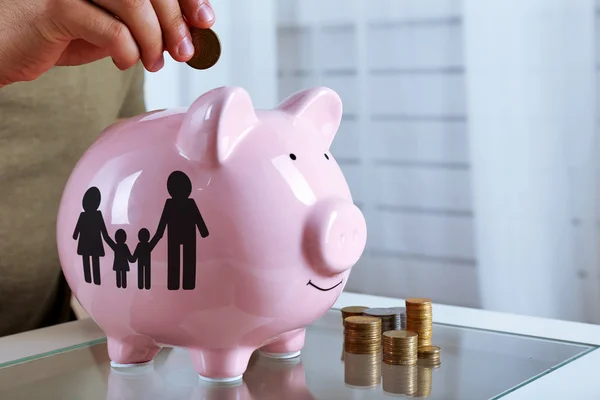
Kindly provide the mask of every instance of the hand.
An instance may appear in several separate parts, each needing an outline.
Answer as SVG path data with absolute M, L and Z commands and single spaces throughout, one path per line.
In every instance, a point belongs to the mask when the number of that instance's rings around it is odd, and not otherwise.
M 154 235 L 154 237 L 149 241 L 151 251 L 153 250 L 162 237 L 162 235 Z
M 190 59 L 194 51 L 189 32 L 188 24 L 202 28 L 213 26 L 215 17 L 209 0 L 92 0 L 30 0 L 24 1 L 0 0 L 0 79 L 0 87 L 14 82 L 34 80 L 54 66 L 81 65 L 106 57 L 111 57 L 116 66 L 122 70 L 128 69 L 141 60 L 148 71 L 154 72 L 160 70 L 164 64 L 163 52 L 167 50 L 175 60 L 184 62 Z

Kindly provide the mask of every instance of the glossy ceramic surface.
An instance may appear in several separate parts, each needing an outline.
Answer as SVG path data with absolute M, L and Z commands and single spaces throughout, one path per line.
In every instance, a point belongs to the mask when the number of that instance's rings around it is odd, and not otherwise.
M 275 357 L 294 356 L 304 345 L 304 328 L 331 308 L 343 289 L 351 268 L 362 254 L 366 241 L 366 221 L 353 203 L 347 183 L 329 148 L 341 122 L 342 104 L 336 93 L 326 88 L 313 88 L 294 94 L 274 110 L 255 110 L 247 93 L 241 88 L 224 87 L 208 92 L 197 99 L 188 110 L 165 110 L 140 116 L 108 128 L 81 159 L 66 185 L 58 216 L 57 237 L 60 260 L 67 279 L 78 301 L 108 336 L 109 358 L 117 364 L 138 364 L 151 361 L 163 345 L 181 346 L 189 350 L 197 372 L 203 377 L 226 380 L 239 378 L 246 368 L 251 353 L 258 347 Z

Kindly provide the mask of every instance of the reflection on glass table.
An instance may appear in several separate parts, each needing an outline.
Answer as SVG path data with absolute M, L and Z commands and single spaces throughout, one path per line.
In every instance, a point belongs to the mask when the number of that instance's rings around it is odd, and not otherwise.
M 392 397 L 424 397 L 432 399 L 461 400 L 498 398 L 546 373 L 567 363 L 595 348 L 591 346 L 443 325 L 434 325 L 433 344 L 442 347 L 441 364 L 438 368 L 418 366 L 392 366 L 381 362 L 381 356 L 357 355 L 343 352 L 343 330 L 340 310 L 332 310 L 307 329 L 306 347 L 300 357 L 292 360 L 272 360 L 255 352 L 242 381 L 235 384 L 211 384 L 201 381 L 195 372 L 189 354 L 183 349 L 164 348 L 157 356 L 153 365 L 122 370 L 111 368 L 105 341 L 21 363 L 0 368 L 0 399 L 41 399 L 130 400 L 135 399 L 228 400 L 284 399 L 289 400 L 334 399 L 382 399 Z

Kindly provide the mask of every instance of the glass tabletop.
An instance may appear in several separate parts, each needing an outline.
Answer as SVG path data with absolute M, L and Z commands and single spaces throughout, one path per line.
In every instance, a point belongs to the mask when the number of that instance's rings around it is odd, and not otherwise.
M 447 325 L 434 324 L 432 344 L 441 346 L 441 364 L 434 368 L 419 364 L 415 366 L 392 366 L 381 362 L 381 356 L 357 355 L 343 352 L 343 330 L 340 310 L 331 310 L 307 329 L 306 344 L 300 357 L 290 360 L 271 360 L 255 352 L 242 381 L 235 384 L 211 384 L 201 381 L 193 369 L 190 357 L 184 349 L 166 348 L 161 351 L 152 365 L 126 370 L 111 369 L 105 340 L 94 342 L 0 367 L 0 399 L 40 399 L 131 400 L 135 399 L 222 400 L 234 399 L 239 400 L 273 399 L 298 400 L 323 399 L 383 399 L 391 397 L 423 397 L 448 400 L 496 399 L 597 348 L 593 346 Z

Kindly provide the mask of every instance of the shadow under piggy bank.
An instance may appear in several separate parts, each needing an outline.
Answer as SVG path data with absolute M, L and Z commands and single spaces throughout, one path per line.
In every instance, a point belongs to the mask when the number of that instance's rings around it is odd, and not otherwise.
M 209 383 L 199 379 L 193 368 L 189 368 L 189 357 L 187 353 L 175 349 L 170 351 L 162 352 L 157 356 L 154 364 L 139 368 L 119 370 L 111 368 L 108 380 L 108 390 L 106 400 L 136 400 L 140 399 L 183 400 L 260 400 L 266 399 L 307 400 L 315 400 L 306 384 L 304 367 L 300 358 L 288 360 L 276 360 L 261 356 L 257 351 L 253 354 L 243 380 L 230 383 Z

